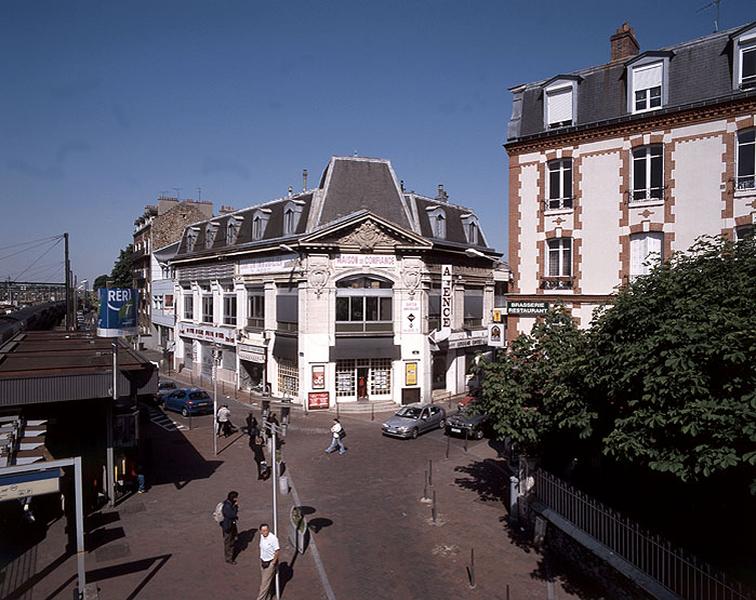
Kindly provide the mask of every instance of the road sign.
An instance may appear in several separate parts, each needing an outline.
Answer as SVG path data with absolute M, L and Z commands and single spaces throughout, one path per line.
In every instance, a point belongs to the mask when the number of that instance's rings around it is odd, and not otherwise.
M 27 497 L 59 492 L 59 478 L 63 475 L 60 469 L 55 468 L 50 470 L 27 473 L 10 474 L 5 476 L 0 475 L 0 501 L 23 498 Z

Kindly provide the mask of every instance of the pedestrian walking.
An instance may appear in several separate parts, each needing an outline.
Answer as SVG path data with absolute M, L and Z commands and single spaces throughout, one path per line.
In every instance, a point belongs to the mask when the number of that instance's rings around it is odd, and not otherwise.
M 338 449 L 340 455 L 345 454 L 347 450 L 343 443 L 343 439 L 346 437 L 346 433 L 338 417 L 333 419 L 335 424 L 330 429 L 332 438 L 329 447 L 324 451 L 329 454 Z
M 218 411 L 217 416 L 218 429 L 217 427 L 217 436 L 223 434 L 224 437 L 228 437 L 231 433 L 230 426 L 231 428 L 230 418 L 231 412 L 229 409 L 227 404 L 223 404 Z
M 279 561 L 280 551 L 279 541 L 274 533 L 270 532 L 268 523 L 262 523 L 259 528 L 260 536 L 259 546 L 260 550 L 261 572 L 261 581 L 257 600 L 268 600 L 271 596 L 271 587 Z
M 272 437 L 273 426 L 279 427 L 279 423 L 275 415 L 275 413 L 271 413 L 268 419 L 268 424 L 269 422 L 270 427 L 267 428 L 267 434 L 268 438 Z
M 254 460 L 257 466 L 258 480 L 266 480 L 269 474 L 268 467 L 265 456 L 263 439 L 258 433 L 254 438 L 250 438 L 250 447 L 252 451 Z
M 225 561 L 230 564 L 236 564 L 235 557 L 235 546 L 238 533 L 237 526 L 239 505 L 238 507 L 238 497 L 239 495 L 237 491 L 229 491 L 227 498 L 223 503 L 222 510 L 222 515 L 223 519 L 220 523 L 223 532 L 224 552 Z
M 247 432 L 251 440 L 254 440 L 259 430 L 259 426 L 257 420 L 252 411 L 251 410 L 246 418 L 246 426 Z

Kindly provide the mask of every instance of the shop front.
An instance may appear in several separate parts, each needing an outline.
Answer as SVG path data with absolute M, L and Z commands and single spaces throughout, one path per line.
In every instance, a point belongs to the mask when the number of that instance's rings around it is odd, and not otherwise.
M 395 385 L 393 378 L 393 363 L 400 358 L 400 347 L 393 345 L 393 337 L 384 336 L 376 337 L 337 338 L 336 345 L 330 348 L 330 359 L 335 365 L 335 393 L 337 401 L 376 400 L 389 400 L 393 397 Z
M 237 350 L 237 354 L 239 359 L 239 384 L 240 388 L 245 388 L 249 390 L 263 391 L 267 388 L 266 373 L 266 349 L 264 346 L 244 345 L 240 345 Z

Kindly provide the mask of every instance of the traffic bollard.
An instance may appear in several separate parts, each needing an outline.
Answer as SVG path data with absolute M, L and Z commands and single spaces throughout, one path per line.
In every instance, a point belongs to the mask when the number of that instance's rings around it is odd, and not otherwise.
M 427 501 L 428 497 L 428 483 L 427 485 L 428 476 L 427 471 L 424 471 L 424 482 L 423 495 L 422 499 Z
M 371 403 L 371 421 L 373 421 L 375 420 L 374 409 L 374 404 Z
M 474 548 L 471 548 L 470 560 L 469 575 L 469 587 L 473 590 L 476 586 L 475 573 L 474 552 Z
M 465 429 L 465 430 L 464 451 L 467 452 L 468 450 L 468 431 L 469 430 Z
M 445 454 L 446 459 L 450 458 L 449 457 L 450 447 L 450 436 L 447 435 L 446 453 Z
M 434 489 L 432 499 L 432 520 L 435 525 L 437 521 L 437 515 L 436 496 L 436 492 Z
M 429 486 L 433 487 L 432 474 L 432 459 L 429 459 L 428 479 L 428 482 Z

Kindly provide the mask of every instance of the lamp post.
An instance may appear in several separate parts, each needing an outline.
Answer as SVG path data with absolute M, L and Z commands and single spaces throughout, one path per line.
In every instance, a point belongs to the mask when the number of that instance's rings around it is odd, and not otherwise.
M 277 505 L 278 481 L 278 463 L 276 459 L 277 441 L 277 436 L 283 433 L 282 427 L 268 421 L 264 421 L 264 427 L 270 431 L 271 435 L 270 441 L 271 447 L 270 451 L 271 457 L 271 468 L 273 493 L 272 498 L 272 526 L 274 535 L 278 537 L 277 524 L 278 526 Z M 276 595 L 276 599 L 280 600 L 280 587 L 278 570 L 276 570 L 275 577 Z
M 214 454 L 216 457 L 218 452 L 217 445 L 218 431 L 217 412 L 218 414 L 217 397 L 218 394 L 217 389 L 217 380 L 218 368 L 221 362 L 222 352 L 220 348 L 217 344 L 214 344 L 212 349 L 213 355 L 213 395 L 214 417 L 214 425 L 212 429 L 213 435 L 213 442 Z

